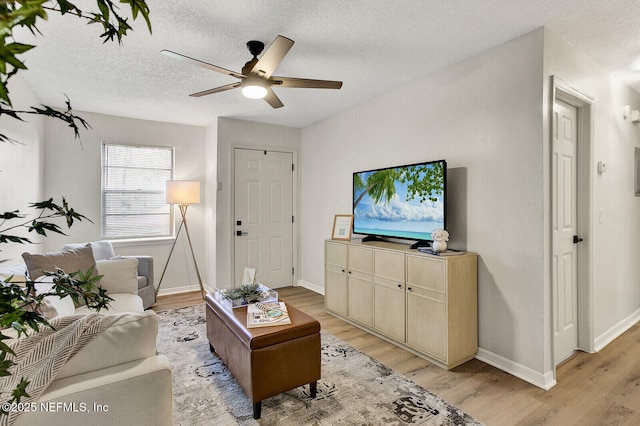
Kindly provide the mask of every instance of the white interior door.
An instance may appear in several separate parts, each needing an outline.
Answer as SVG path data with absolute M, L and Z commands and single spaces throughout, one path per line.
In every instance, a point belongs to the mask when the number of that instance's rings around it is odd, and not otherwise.
M 552 185 L 552 251 L 553 255 L 552 266 L 552 283 L 554 342 L 554 360 L 556 365 L 571 355 L 578 347 L 578 244 L 573 240 L 577 233 L 577 143 L 577 108 L 556 98 L 554 107 L 553 134 Z
M 235 228 L 234 276 L 236 285 L 242 283 L 244 267 L 256 268 L 256 280 L 269 287 L 274 288 L 293 285 L 293 153 L 245 149 L 234 149 L 235 160 L 234 175 L 235 192 L 234 196 Z

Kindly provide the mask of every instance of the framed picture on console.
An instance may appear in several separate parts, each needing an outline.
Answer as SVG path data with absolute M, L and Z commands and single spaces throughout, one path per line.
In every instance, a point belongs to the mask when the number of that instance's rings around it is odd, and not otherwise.
M 337 214 L 334 218 L 332 237 L 333 240 L 350 240 L 351 236 L 353 221 L 353 215 L 341 215 Z

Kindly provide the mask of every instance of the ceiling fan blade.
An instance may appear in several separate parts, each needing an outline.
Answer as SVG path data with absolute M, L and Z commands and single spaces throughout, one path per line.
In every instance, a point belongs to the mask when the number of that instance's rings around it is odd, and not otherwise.
M 285 37 L 278 35 L 271 45 L 267 49 L 252 69 L 251 72 L 267 78 L 271 76 L 293 45 L 294 41 Z
M 234 83 L 219 87 L 210 89 L 203 91 L 191 94 L 188 96 L 195 97 L 199 97 L 208 95 L 225 91 L 233 89 L 241 86 L 241 82 L 236 82 L 238 83 Z
M 331 89 L 340 89 L 343 83 L 340 81 L 323 80 L 307 79 L 298 78 L 282 77 L 277 77 L 275 76 L 271 78 L 272 84 L 279 85 L 283 87 L 296 88 L 308 88 Z
M 220 73 L 231 76 L 241 79 L 245 77 L 242 74 L 211 64 L 168 50 L 161 50 L 161 53 L 166 56 L 185 61 Z
M 283 107 L 284 105 L 275 93 L 271 88 L 268 88 L 268 90 L 267 94 L 264 98 L 265 101 L 271 106 L 275 109 Z

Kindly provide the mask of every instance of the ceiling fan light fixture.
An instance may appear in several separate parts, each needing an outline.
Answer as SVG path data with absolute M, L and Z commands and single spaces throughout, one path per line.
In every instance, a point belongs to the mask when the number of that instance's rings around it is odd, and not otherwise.
M 244 65 L 240 74 L 236 72 L 174 52 L 162 49 L 162 54 L 182 60 L 240 80 L 241 81 L 190 94 L 194 98 L 222 92 L 240 87 L 244 96 L 253 99 L 262 99 L 274 109 L 280 108 L 284 105 L 277 95 L 270 89 L 273 84 L 279 87 L 298 88 L 339 89 L 343 86 L 341 81 L 335 81 L 285 77 L 272 77 L 272 75 L 293 45 L 294 41 L 285 37 L 278 35 L 263 55 L 258 60 L 258 56 L 264 48 L 264 43 L 257 41 L 248 41 L 247 46 L 253 58 Z
M 267 83 L 264 79 L 247 77 L 241 83 L 241 90 L 244 96 L 251 99 L 261 99 L 266 96 L 268 91 L 267 87 Z

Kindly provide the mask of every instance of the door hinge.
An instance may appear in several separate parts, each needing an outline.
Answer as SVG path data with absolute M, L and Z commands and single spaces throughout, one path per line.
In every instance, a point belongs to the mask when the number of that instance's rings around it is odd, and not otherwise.
M 292 162 L 292 165 L 291 170 L 294 171 L 294 165 Z
M 295 269 L 296 268 L 292 267 L 292 275 L 295 275 Z
M 295 223 L 294 216 L 292 216 L 292 223 Z

